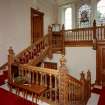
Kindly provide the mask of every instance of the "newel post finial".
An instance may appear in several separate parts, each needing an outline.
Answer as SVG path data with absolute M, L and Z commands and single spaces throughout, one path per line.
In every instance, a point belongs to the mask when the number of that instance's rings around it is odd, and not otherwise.
M 90 84 L 91 82 L 91 73 L 88 69 L 87 74 L 87 80 Z
M 96 20 L 94 19 L 93 23 L 93 27 L 96 27 Z
M 63 66 L 65 65 L 65 60 L 66 62 L 64 55 L 62 55 L 62 57 L 60 59 L 60 65 Z
M 82 86 L 81 90 L 82 94 L 81 97 L 81 101 L 84 102 L 85 98 L 85 88 L 86 90 L 85 83 L 85 75 L 83 71 L 82 71 L 80 75 L 81 75 L 80 82 L 81 80 Z
M 8 51 L 10 55 L 11 53 L 11 55 L 14 54 L 14 52 L 11 46 L 10 46 Z
M 52 30 L 52 28 L 50 24 L 48 27 L 48 32 L 51 32 Z
M 93 23 L 93 49 L 95 50 L 97 46 L 97 42 L 96 31 L 96 20 L 94 20 Z
M 14 62 L 14 55 L 15 55 L 13 50 L 12 47 L 9 47 L 8 53 L 9 51 L 8 58 L 8 78 L 10 82 L 12 80 L 11 67 L 11 66 Z
M 85 80 L 85 75 L 83 71 L 82 71 L 80 75 L 81 75 L 80 81 L 81 80 Z
M 64 30 L 65 29 L 64 24 L 62 26 L 62 30 Z

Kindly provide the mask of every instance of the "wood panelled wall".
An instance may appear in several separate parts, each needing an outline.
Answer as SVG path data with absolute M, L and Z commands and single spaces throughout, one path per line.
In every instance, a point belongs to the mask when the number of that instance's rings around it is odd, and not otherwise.
M 105 42 L 103 43 L 104 42 L 99 42 L 97 46 L 96 55 L 97 55 L 96 62 L 97 60 L 96 65 L 97 68 L 96 69 L 96 81 L 97 83 L 102 85 L 105 86 Z

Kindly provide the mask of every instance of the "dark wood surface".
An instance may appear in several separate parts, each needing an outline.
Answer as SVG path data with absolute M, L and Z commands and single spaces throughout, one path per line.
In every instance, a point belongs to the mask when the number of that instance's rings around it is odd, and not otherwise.
M 105 85 L 105 44 L 101 44 L 103 43 L 97 45 L 96 58 L 96 82 L 99 84 Z
M 23 92 L 24 92 L 24 98 L 26 94 L 26 98 L 29 92 L 30 93 L 32 94 L 32 100 L 33 102 L 35 96 L 36 98 L 36 102 L 37 104 L 37 100 L 47 89 L 48 88 L 42 85 L 32 84 L 25 84 L 21 83 L 9 82 L 10 88 L 11 91 L 13 86 L 14 87 L 15 87 L 18 95 L 20 90 Z

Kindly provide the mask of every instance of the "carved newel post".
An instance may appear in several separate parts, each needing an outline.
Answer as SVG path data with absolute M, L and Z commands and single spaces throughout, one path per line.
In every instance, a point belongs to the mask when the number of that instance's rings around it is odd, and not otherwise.
M 62 54 L 65 54 L 65 48 L 64 43 L 65 37 L 64 36 L 65 32 L 64 34 L 65 28 L 63 23 L 61 32 L 62 38 Z
M 85 77 L 85 75 L 82 71 L 80 75 L 81 75 L 80 81 L 82 82 L 82 86 L 81 90 L 82 94 L 81 95 L 81 99 L 82 103 L 83 103 L 86 97 L 86 96 L 85 92 L 86 94 L 85 90 L 86 92 L 85 85 L 85 80 L 86 82 Z
M 97 46 L 97 42 L 96 31 L 96 20 L 94 20 L 93 23 L 93 48 L 95 51 Z
M 88 97 L 92 96 L 91 95 L 91 73 L 88 69 L 87 76 L 88 87 L 89 91 L 88 89 L 89 92 L 88 95 L 89 93 Z
M 52 58 L 52 28 L 49 24 L 48 29 L 48 39 L 49 43 L 48 41 L 49 45 L 49 52 L 48 57 L 51 58 Z
M 63 55 L 62 58 L 60 60 L 59 75 L 59 105 L 68 105 L 68 76 L 67 78 L 68 71 L 65 64 L 65 59 Z
M 11 64 L 14 63 L 14 52 L 11 46 L 8 51 L 9 52 L 8 57 L 8 80 L 11 81 L 12 81 L 11 68 Z

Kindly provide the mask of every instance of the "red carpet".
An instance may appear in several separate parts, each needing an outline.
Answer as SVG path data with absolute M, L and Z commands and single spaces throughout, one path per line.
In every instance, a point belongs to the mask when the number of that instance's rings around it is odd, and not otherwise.
M 95 88 L 93 88 L 92 91 L 93 93 L 100 94 L 101 93 L 101 89 Z
M 101 91 L 99 100 L 98 105 L 105 105 L 105 87 L 103 87 Z
M 8 76 L 8 71 L 3 71 L 3 75 L 0 75 L 0 85 L 3 85 L 5 81 L 6 78 L 7 80 Z
M 1 88 L 0 89 L 0 105 L 36 105 L 38 104 L 33 104 L 33 103 L 22 98 L 18 96 L 17 96 L 14 94 Z

